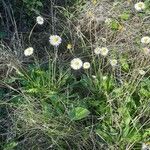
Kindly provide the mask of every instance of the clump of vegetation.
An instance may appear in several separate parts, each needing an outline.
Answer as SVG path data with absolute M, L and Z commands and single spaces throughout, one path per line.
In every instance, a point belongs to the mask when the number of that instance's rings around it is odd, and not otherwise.
M 60 150 L 73 149 L 92 149 L 129 150 L 136 149 L 141 150 L 150 149 L 150 106 L 150 49 L 149 0 L 143 2 L 129 1 L 117 1 L 99 0 L 83 1 L 77 0 L 72 4 L 65 1 L 64 6 L 58 5 L 53 1 L 49 5 L 50 10 L 46 9 L 43 13 L 39 11 L 46 6 L 47 2 L 41 1 L 34 1 L 22 0 L 26 5 L 26 9 L 30 10 L 27 16 L 36 16 L 29 26 L 33 26 L 28 33 L 23 34 L 17 30 L 17 24 L 14 19 L 15 35 L 10 37 L 11 45 L 3 36 L 0 46 L 1 57 L 0 58 L 2 72 L 0 86 L 0 114 L 1 112 L 0 120 L 1 124 L 0 129 L 0 148 L 5 150 L 20 149 L 56 149 Z M 15 14 L 12 18 L 16 18 Z

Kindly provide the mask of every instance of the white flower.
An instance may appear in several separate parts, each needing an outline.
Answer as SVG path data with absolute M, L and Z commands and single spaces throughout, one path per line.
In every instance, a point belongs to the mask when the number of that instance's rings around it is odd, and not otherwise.
M 90 64 L 89 62 L 85 62 L 84 64 L 83 62 L 83 68 L 85 69 L 89 69 L 91 65 Z
M 143 2 L 139 2 L 134 5 L 134 6 L 137 11 L 141 11 L 145 9 L 145 4 Z
M 101 47 L 103 48 L 100 48 L 100 54 L 103 56 L 107 56 L 109 50 L 105 47 Z
M 75 59 L 71 60 L 71 64 L 70 65 L 72 69 L 77 70 L 81 69 L 81 68 L 83 64 L 82 60 L 79 58 L 73 58 Z
M 34 49 L 31 47 L 28 48 L 24 50 L 24 54 L 25 56 L 29 56 L 33 54 Z
M 147 73 L 143 70 L 139 70 L 139 74 L 141 75 L 145 75 Z
M 99 55 L 101 50 L 98 46 L 97 48 L 94 49 L 94 53 L 97 55 Z
M 115 67 L 117 64 L 117 60 L 116 59 L 112 59 L 111 61 L 110 59 L 110 63 L 112 67 Z
M 142 149 L 140 150 L 150 150 L 150 145 L 146 143 L 142 143 Z
M 146 47 L 144 49 L 143 47 L 143 51 L 145 55 L 150 55 L 150 49 Z
M 43 17 L 39 16 L 36 18 L 36 22 L 41 25 L 45 22 L 44 21 Z
M 102 79 L 105 80 L 107 79 L 107 76 L 103 76 Z
M 149 44 L 150 42 L 150 37 L 148 36 L 146 36 L 141 39 L 141 43 L 145 44 Z
M 60 36 L 56 35 L 52 35 L 49 37 L 49 41 L 51 45 L 55 46 L 59 46 L 61 44 L 62 40 Z

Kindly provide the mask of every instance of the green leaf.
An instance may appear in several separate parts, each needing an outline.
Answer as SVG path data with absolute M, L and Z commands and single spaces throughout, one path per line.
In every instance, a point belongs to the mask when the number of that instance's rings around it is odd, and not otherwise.
M 114 19 L 111 23 L 111 25 L 110 25 L 112 30 L 118 30 L 119 28 L 119 22 L 115 20 Z
M 95 130 L 95 132 L 101 139 L 110 143 L 114 141 L 115 138 L 115 141 L 118 141 L 117 137 L 118 139 L 118 132 L 110 126 L 104 125 L 105 124 L 101 125 L 101 127 L 100 128 Z
M 11 142 L 7 144 L 6 144 L 3 150 L 12 150 L 19 144 L 15 142 Z
M 128 12 L 124 12 L 124 13 L 120 15 L 120 18 L 123 20 L 128 20 L 130 18 L 130 14 Z
M 37 0 L 36 4 L 41 7 L 43 7 L 43 6 L 42 2 L 38 1 Z
M 146 129 L 143 135 L 143 138 L 147 138 L 150 137 L 150 128 L 149 128 L 147 129 Z
M 94 131 L 96 132 L 96 133 L 102 140 L 111 142 L 112 141 L 112 137 L 102 130 L 98 129 Z
M 150 96 L 150 95 L 149 91 L 143 88 L 141 88 L 139 92 L 140 92 L 141 95 L 146 97 L 149 98 Z
M 136 141 L 140 141 L 142 136 L 140 133 L 141 132 L 139 132 L 135 129 L 131 129 L 127 135 L 126 135 L 125 139 L 126 141 L 131 143 Z
M 120 116 L 122 116 L 122 120 L 123 122 L 122 123 L 126 125 L 124 126 L 128 126 L 130 123 L 132 119 L 130 115 L 130 113 L 128 109 L 129 108 L 126 108 L 125 106 L 123 107 L 118 108 L 118 113 L 119 111 Z
M 85 108 L 81 107 L 77 107 L 69 112 L 69 117 L 70 115 L 71 120 L 80 120 L 86 117 L 90 114 L 89 110 L 88 110 Z
M 124 71 L 128 71 L 129 69 L 129 64 L 128 64 L 126 59 L 122 58 L 123 59 L 120 59 L 121 66 Z

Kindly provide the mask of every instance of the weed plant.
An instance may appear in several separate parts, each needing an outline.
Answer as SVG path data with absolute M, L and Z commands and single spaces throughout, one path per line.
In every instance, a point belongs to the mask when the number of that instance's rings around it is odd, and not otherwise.
M 1 124 L 0 129 L 0 133 L 1 149 L 8 150 L 19 150 L 34 149 L 44 150 L 48 149 L 65 150 L 123 150 L 143 150 L 150 149 L 150 56 L 150 1 L 146 0 L 142 2 L 127 0 L 116 1 L 100 0 L 93 0 L 89 1 L 75 1 L 73 6 L 67 7 L 58 6 L 53 3 L 51 13 L 51 20 L 49 25 L 49 19 L 45 14 L 41 14 L 34 19 L 35 24 L 28 35 L 28 42 L 23 46 L 19 42 L 20 46 L 15 49 L 2 41 L 0 45 L 0 51 L 3 55 L 1 59 L 2 68 L 6 67 L 4 73 L 6 76 L 2 77 L 0 93 L 0 120 Z M 50 36 L 43 39 L 40 34 L 33 35 L 36 28 L 44 28 L 52 33 L 43 33 L 44 37 Z M 39 43 L 45 43 L 41 46 L 37 47 L 34 42 L 38 36 Z M 37 1 L 39 6 L 43 2 Z M 18 40 L 22 40 L 20 36 L 18 36 Z M 30 4 L 27 0 L 23 2 Z

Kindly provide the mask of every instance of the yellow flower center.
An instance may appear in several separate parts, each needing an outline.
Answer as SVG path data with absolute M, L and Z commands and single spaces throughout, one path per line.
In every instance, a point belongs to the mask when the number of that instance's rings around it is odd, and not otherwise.
M 146 38 L 143 40 L 146 42 L 149 40 Z
M 75 62 L 75 64 L 77 67 L 80 63 L 79 62 Z
M 58 42 L 60 40 L 57 38 L 58 37 L 54 38 L 54 42 Z
M 105 53 L 107 50 L 106 48 L 103 48 L 102 51 L 103 52 Z
M 140 3 L 139 2 L 138 7 L 142 8 L 144 6 L 142 5 L 144 4 Z

